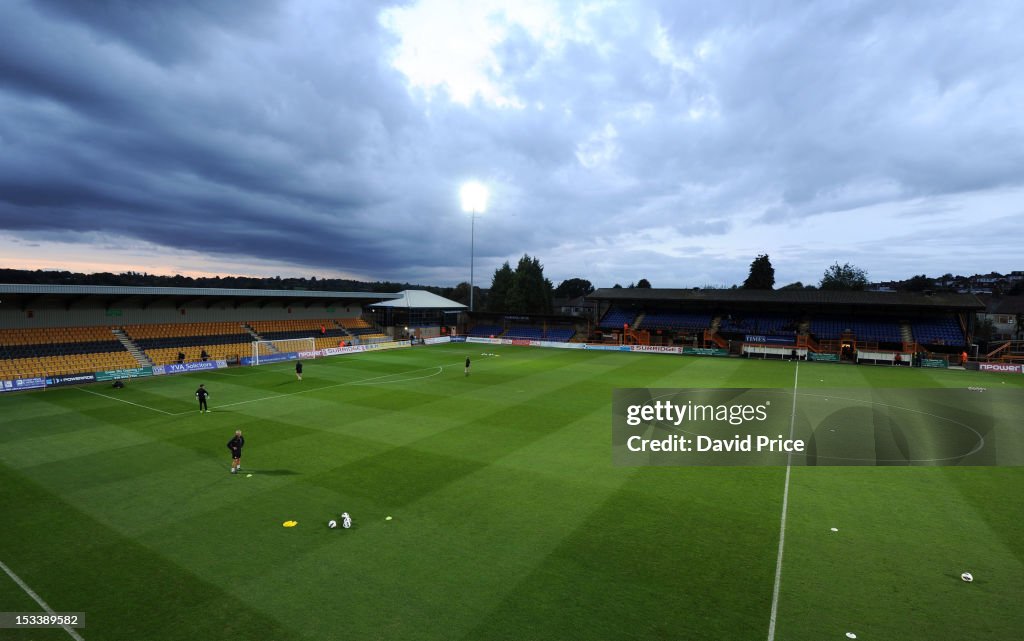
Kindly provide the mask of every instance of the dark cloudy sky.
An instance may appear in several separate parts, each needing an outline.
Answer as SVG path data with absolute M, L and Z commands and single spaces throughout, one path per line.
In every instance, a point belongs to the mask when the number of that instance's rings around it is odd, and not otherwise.
M 287 0 L 176 2 L 8 0 L 0 3 L 0 265 L 31 268 L 300 276 L 345 276 L 447 285 L 469 279 L 470 221 L 459 205 L 458 187 L 472 178 L 489 185 L 491 204 L 475 225 L 477 284 L 486 286 L 495 267 L 526 253 L 539 257 L 552 281 L 581 276 L 602 287 L 648 278 L 656 288 L 742 283 L 756 254 L 769 253 L 780 285 L 797 280 L 814 284 L 834 261 L 863 267 L 872 280 L 1024 268 L 1024 2 L 1008 1 L 683 2 L 423 0 L 400 3 Z

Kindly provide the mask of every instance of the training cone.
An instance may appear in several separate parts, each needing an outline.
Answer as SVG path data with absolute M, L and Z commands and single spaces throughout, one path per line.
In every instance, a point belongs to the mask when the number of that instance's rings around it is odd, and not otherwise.
M 282 523 L 283 527 L 289 528 L 294 527 L 298 524 L 298 522 L 293 520 L 289 520 Z

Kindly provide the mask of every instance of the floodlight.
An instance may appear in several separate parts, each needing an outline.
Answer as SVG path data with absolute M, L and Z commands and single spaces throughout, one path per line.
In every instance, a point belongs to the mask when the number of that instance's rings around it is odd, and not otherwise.
M 460 195 L 463 211 L 471 214 L 471 245 L 470 308 L 470 312 L 474 311 L 474 255 L 475 233 L 475 216 L 484 212 L 487 206 L 489 194 L 487 187 L 478 181 L 471 181 L 464 184 L 460 190 Z
M 463 211 L 474 214 L 478 214 L 482 213 L 486 210 L 489 194 L 487 187 L 481 183 L 474 181 L 465 183 L 461 188 L 460 193 Z

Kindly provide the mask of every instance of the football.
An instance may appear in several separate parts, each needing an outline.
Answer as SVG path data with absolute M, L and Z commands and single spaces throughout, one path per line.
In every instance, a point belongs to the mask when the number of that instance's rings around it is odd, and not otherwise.
M 328 527 L 332 529 L 336 528 L 338 523 L 334 520 L 330 520 L 329 522 L 328 520 Z
M 965 572 L 961 574 L 961 579 L 966 582 L 972 582 L 973 580 L 973 575 L 969 572 Z

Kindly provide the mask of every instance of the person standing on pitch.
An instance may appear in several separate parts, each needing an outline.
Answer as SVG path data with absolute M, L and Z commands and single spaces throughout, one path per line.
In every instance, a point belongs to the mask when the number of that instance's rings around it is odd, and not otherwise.
M 240 461 L 242 454 L 242 448 L 245 442 L 241 430 L 236 430 L 233 438 L 227 443 L 227 447 L 231 450 L 232 456 L 232 464 L 231 473 L 234 474 L 240 469 Z
M 201 413 L 209 411 L 207 403 L 207 399 L 209 395 L 203 384 L 200 384 L 195 394 L 199 402 L 199 409 Z
M 466 357 L 465 366 L 465 376 L 468 376 L 470 372 L 471 362 L 470 357 L 468 356 Z
M 295 368 L 296 376 L 297 376 L 297 380 L 302 381 L 303 366 L 301 361 L 297 361 Z

